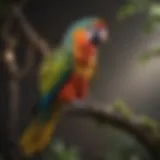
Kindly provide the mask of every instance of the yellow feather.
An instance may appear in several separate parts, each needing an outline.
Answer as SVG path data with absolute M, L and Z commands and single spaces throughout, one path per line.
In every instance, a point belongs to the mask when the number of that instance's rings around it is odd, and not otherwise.
M 82 66 L 83 65 L 75 64 L 75 65 L 74 69 L 76 73 L 77 73 L 83 77 L 87 80 L 90 80 L 93 76 L 95 72 L 96 64 L 96 59 L 97 61 L 96 57 L 93 56 L 89 63 L 90 64 L 86 67 Z
M 68 52 L 67 54 L 64 48 L 58 48 L 52 51 L 54 53 L 49 56 L 45 56 L 41 64 L 39 69 L 38 82 L 38 87 L 39 91 L 41 94 L 42 95 L 46 94 L 51 88 L 55 86 L 65 71 L 66 72 L 67 72 L 70 66 L 68 64 Z
M 44 123 L 40 122 L 36 119 L 32 122 L 28 129 L 25 131 L 20 140 L 20 144 L 19 145 L 23 152 L 26 156 L 31 156 L 43 150 L 48 144 L 50 140 L 51 139 L 55 129 L 56 125 L 60 112 L 60 110 L 53 113 L 51 117 L 48 121 Z

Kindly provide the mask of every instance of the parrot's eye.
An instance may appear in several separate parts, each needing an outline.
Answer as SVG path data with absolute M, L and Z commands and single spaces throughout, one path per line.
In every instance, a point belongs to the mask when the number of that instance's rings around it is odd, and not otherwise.
M 106 32 L 105 28 L 98 29 L 94 28 L 89 28 L 87 31 L 87 37 L 90 42 L 95 45 L 97 45 L 102 42 L 106 40 L 108 36 L 107 31 Z
M 87 32 L 87 37 L 90 42 L 95 45 L 98 45 L 99 44 L 101 40 L 100 41 L 100 36 L 99 32 L 95 29 L 94 28 L 90 28 Z

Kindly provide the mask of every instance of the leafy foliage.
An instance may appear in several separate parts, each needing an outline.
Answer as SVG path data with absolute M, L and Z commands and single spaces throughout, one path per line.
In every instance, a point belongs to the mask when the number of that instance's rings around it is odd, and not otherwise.
M 123 20 L 131 17 L 137 14 L 146 13 L 147 13 L 147 17 L 146 22 L 144 26 L 144 30 L 146 33 L 150 33 L 153 29 L 158 24 L 160 23 L 160 3 L 159 3 L 154 0 L 126 0 L 126 3 L 123 5 L 122 6 L 117 13 L 117 19 L 119 20 Z
M 151 33 L 155 27 L 159 26 L 160 24 L 160 3 L 152 3 L 149 8 L 148 11 L 148 15 L 147 20 L 144 26 L 144 29 L 145 33 Z
M 159 2 L 155 0 L 126 0 L 126 3 L 123 5 L 122 6 L 117 13 L 117 16 L 118 20 L 123 20 L 131 17 L 137 14 L 144 13 L 146 13 L 147 14 L 146 21 L 143 28 L 145 33 L 151 33 L 154 29 L 155 28 L 160 29 L 158 28 L 160 25 L 160 2 Z M 142 63 L 144 63 L 146 62 L 153 57 L 158 56 L 160 55 L 160 47 L 156 47 L 156 48 L 150 50 L 146 53 L 140 57 L 139 61 Z
M 58 141 L 58 140 L 56 141 L 52 141 L 50 144 L 42 154 L 42 160 L 53 160 L 51 159 L 58 160 L 80 160 L 80 155 L 78 149 L 75 147 L 66 148 L 63 142 L 62 141 Z
M 131 111 L 130 111 L 129 107 L 127 107 L 125 103 L 120 99 L 119 99 L 115 101 L 112 106 L 113 106 L 114 111 L 118 112 L 119 113 L 124 117 L 122 118 L 129 119 L 131 115 Z
M 160 56 L 160 47 L 158 46 L 154 47 L 153 49 L 151 49 L 145 53 L 139 58 L 139 62 L 143 64 L 145 63 L 152 58 Z
M 156 122 L 148 117 L 146 116 L 142 116 L 138 117 L 138 118 L 141 124 L 141 126 L 149 132 L 153 133 L 155 135 L 157 132 L 158 125 L 157 122 Z
M 125 132 L 112 127 L 108 127 L 109 132 L 111 133 L 110 135 L 106 137 L 106 143 L 110 146 L 107 148 L 106 157 L 105 155 L 106 160 L 132 160 L 134 157 L 137 160 L 143 159 L 145 160 L 149 160 L 150 158 L 150 157 L 146 151 L 137 141 L 134 137 L 126 133 Z
M 127 0 L 125 4 L 123 5 L 122 6 L 119 10 L 117 14 L 117 18 L 120 20 L 125 20 L 123 19 L 129 18 L 134 15 L 138 13 L 142 13 L 146 11 L 148 11 L 149 8 L 152 1 L 150 0 Z

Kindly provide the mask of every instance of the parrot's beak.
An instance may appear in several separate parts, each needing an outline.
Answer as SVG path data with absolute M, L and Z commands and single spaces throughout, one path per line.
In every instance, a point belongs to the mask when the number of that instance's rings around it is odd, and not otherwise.
M 94 46 L 98 46 L 98 45 L 107 41 L 109 36 L 108 29 L 107 29 L 103 27 L 103 28 L 98 29 L 100 28 L 96 28 L 96 32 L 94 32 L 92 38 L 91 37 L 90 41 Z
M 108 29 L 104 28 L 102 29 L 101 29 L 99 34 L 100 36 L 100 41 L 103 42 L 107 41 L 109 37 L 109 34 Z
M 108 26 L 102 22 L 97 23 L 95 25 L 95 29 L 97 30 L 98 34 L 96 35 L 98 35 L 97 39 L 99 39 L 99 43 L 102 43 L 108 40 L 109 36 L 109 33 Z

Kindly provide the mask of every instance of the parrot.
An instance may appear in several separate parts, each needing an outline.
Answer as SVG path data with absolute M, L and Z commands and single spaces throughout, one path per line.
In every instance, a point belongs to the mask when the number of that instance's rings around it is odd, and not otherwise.
M 66 104 L 78 104 L 82 105 L 87 95 L 88 88 L 96 69 L 97 63 L 98 48 L 101 43 L 105 42 L 108 38 L 108 28 L 105 22 L 102 18 L 96 17 L 87 17 L 75 21 L 66 31 L 60 42 L 59 46 L 52 49 L 50 54 L 45 55 L 42 60 L 40 65 L 38 74 L 37 83 L 39 94 L 39 98 L 37 104 L 37 112 L 25 128 L 20 137 L 19 144 L 19 149 L 23 152 L 25 156 L 32 156 L 43 151 L 53 137 L 58 120 L 61 115 L 61 111 L 65 108 Z

